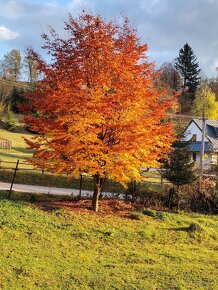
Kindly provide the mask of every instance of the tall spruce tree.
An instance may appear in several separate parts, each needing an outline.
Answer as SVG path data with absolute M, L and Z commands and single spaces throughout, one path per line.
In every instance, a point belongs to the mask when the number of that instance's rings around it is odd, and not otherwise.
M 183 48 L 181 48 L 179 52 L 179 56 L 175 59 L 175 67 L 177 70 L 181 75 L 183 79 L 183 86 L 188 89 L 188 92 L 192 100 L 195 98 L 195 93 L 197 89 L 197 87 L 200 81 L 200 77 L 199 74 L 201 70 L 197 61 L 197 58 L 194 53 L 192 49 L 189 45 L 190 44 L 186 43 Z

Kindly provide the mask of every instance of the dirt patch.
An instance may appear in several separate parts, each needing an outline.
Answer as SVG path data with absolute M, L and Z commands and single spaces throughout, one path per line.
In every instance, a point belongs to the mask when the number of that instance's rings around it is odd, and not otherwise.
M 116 200 L 112 199 L 110 200 L 100 200 L 99 203 L 99 212 L 96 214 L 103 215 L 109 215 L 128 216 L 130 211 L 137 210 L 143 207 L 143 205 L 139 205 L 131 202 L 130 201 Z M 91 205 L 91 200 L 85 199 L 87 200 L 73 201 L 44 201 L 33 203 L 37 206 L 46 211 L 50 211 L 50 212 L 58 209 L 59 208 L 64 208 L 71 211 L 78 212 L 92 212 Z

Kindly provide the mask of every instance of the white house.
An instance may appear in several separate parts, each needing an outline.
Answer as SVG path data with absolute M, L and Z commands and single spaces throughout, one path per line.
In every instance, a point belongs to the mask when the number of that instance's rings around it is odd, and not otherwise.
M 204 139 L 205 144 L 204 167 L 208 169 L 211 167 L 211 164 L 218 164 L 218 121 L 212 120 L 206 120 L 206 128 L 205 141 Z M 186 128 L 184 132 L 184 140 L 187 141 L 191 140 L 191 144 L 189 148 L 189 149 L 192 155 L 192 160 L 199 164 L 200 160 L 200 155 L 202 136 L 202 123 L 203 123 L 201 119 L 193 119 Z

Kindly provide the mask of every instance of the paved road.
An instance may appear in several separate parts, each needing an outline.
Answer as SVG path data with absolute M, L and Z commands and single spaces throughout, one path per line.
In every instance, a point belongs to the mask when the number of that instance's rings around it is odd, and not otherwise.
M 19 192 L 38 193 L 50 194 L 61 195 L 67 195 L 78 196 L 79 194 L 79 190 L 77 189 L 62 188 L 58 188 L 42 186 L 29 185 L 19 184 L 14 184 L 13 186 L 13 190 Z M 10 183 L 6 183 L 0 182 L 0 190 L 9 190 L 11 185 Z M 81 195 L 84 197 L 91 197 L 93 193 L 92 191 L 82 190 Z M 111 197 L 115 195 L 113 193 L 105 192 L 104 192 L 102 193 L 103 197 Z

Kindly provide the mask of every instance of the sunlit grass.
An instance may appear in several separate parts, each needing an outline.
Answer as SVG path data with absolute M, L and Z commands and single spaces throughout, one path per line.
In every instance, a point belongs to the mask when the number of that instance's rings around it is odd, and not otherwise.
M 166 213 L 152 217 L 138 213 L 137 219 L 132 219 L 111 215 L 96 214 L 90 211 L 70 212 L 56 207 L 50 212 L 41 211 L 36 205 L 19 201 L 10 201 L 3 198 L 0 202 L 0 289 L 7 289 L 134 289 L 183 289 L 214 290 L 218 289 L 218 217 L 194 214 L 174 214 Z M 191 228 L 189 224 L 197 224 L 196 230 Z
M 12 149 L 8 150 L 2 149 L 0 149 L 0 159 L 6 161 L 15 162 L 19 159 L 22 162 L 24 162 L 26 158 L 30 158 L 32 155 L 32 151 L 26 148 L 26 144 L 23 137 L 28 138 L 30 139 L 33 135 L 24 131 L 21 133 L 10 132 L 6 130 L 2 129 L 0 129 L 0 138 L 6 139 L 11 141 L 12 143 Z M 6 166 L 6 164 L 3 165 Z

